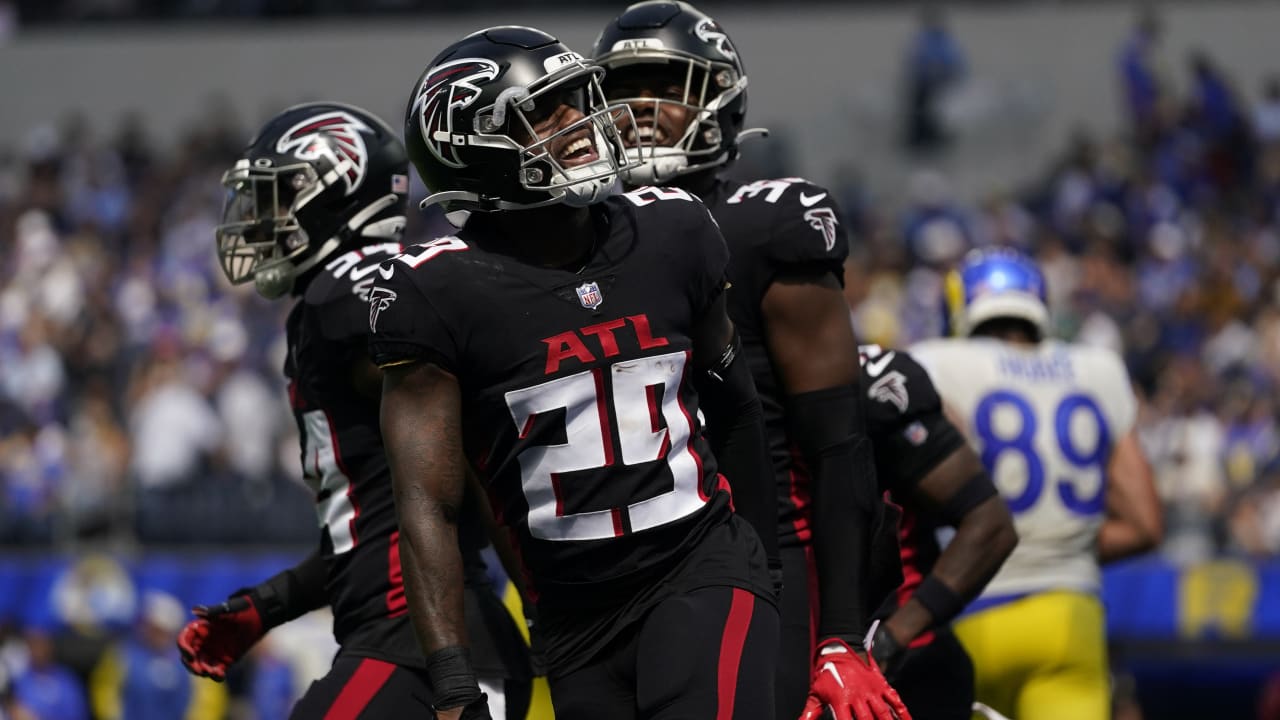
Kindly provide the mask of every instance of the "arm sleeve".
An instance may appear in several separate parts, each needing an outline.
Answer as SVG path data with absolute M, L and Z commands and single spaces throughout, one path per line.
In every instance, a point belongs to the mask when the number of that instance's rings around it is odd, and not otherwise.
M 798 394 L 789 398 L 788 417 L 791 432 L 808 463 L 811 476 L 813 541 L 819 581 L 820 613 L 818 631 L 820 639 L 838 637 L 857 644 L 865 635 L 870 614 L 882 601 L 881 594 L 896 585 L 890 576 L 879 582 L 875 577 L 894 567 L 897 561 L 896 527 L 890 529 L 878 488 L 871 444 L 867 436 L 864 409 L 854 385 Z
M 749 368 L 741 353 L 741 344 L 735 330 L 732 342 L 716 365 L 708 371 L 698 373 L 697 387 L 711 431 L 708 438 L 720 472 L 729 480 L 734 495 L 736 511 L 751 524 L 759 536 L 771 568 L 780 567 L 777 536 L 777 505 L 772 464 L 768 455 L 762 408 Z
M 459 347 L 454 330 L 437 304 L 437 300 L 449 297 L 448 288 L 443 284 L 448 268 L 442 257 L 417 268 L 412 268 L 398 260 L 387 261 L 382 268 L 393 268 L 391 278 L 381 279 L 369 291 L 369 350 L 371 359 L 380 368 L 420 361 L 430 362 L 455 375 L 458 367 Z
M 329 602 L 325 588 L 327 577 L 327 570 L 322 556 L 318 551 L 311 554 L 299 564 L 280 573 L 252 588 L 242 588 L 232 593 L 231 598 L 249 593 L 262 616 L 264 627 L 268 629 L 279 626 L 313 610 L 326 606 Z
M 762 408 L 751 373 L 741 352 L 741 344 L 736 329 L 728 346 L 716 349 L 720 354 L 715 358 L 703 358 L 698 364 L 695 385 L 711 431 L 707 435 L 720 471 L 729 481 L 734 494 L 736 511 L 751 524 L 760 538 L 771 567 L 780 565 L 778 558 L 776 522 L 776 497 L 771 462 L 768 456 Z M 729 252 L 717 225 L 708 211 L 698 203 L 702 222 L 689 224 L 696 235 L 691 240 L 699 251 L 694 255 L 691 305 L 699 322 L 726 290 L 726 274 L 729 263 Z

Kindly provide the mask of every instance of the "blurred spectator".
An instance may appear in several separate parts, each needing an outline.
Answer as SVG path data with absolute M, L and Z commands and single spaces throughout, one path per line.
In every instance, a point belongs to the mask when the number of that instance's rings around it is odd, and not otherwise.
M 1140 146 L 1147 146 L 1156 135 L 1160 121 L 1159 115 L 1164 90 L 1159 68 L 1158 49 L 1163 26 L 1157 11 L 1152 5 L 1141 10 L 1133 29 L 1119 53 L 1118 62 L 1121 83 L 1127 116 L 1131 131 Z
M 902 235 L 913 262 L 935 268 L 948 268 L 975 245 L 969 214 L 953 197 L 951 188 L 945 176 L 935 170 L 921 170 L 913 174 L 909 182 L 910 205 L 904 213 Z
M 142 368 L 136 389 L 136 402 L 130 421 L 132 444 L 134 451 L 132 468 L 142 489 L 158 489 L 174 485 L 196 476 L 222 442 L 223 429 L 218 417 L 207 400 L 184 378 L 184 368 L 171 351 L 161 351 L 161 355 Z
M 270 637 L 258 642 L 253 649 L 251 655 L 253 670 L 250 692 L 250 703 L 256 718 L 263 720 L 270 718 L 286 718 L 300 695 L 294 684 L 294 669 L 287 661 L 272 649 Z
M 0 0 L 0 47 L 6 44 L 17 34 L 19 23 L 18 10 L 14 3 L 8 0 Z
M 944 149 L 949 139 L 941 111 L 941 103 L 947 91 L 963 78 L 966 69 L 963 52 L 947 27 L 944 15 L 938 5 L 928 4 L 921 9 L 917 31 L 909 46 L 905 60 L 905 108 L 904 139 L 908 149 L 921 154 Z
M 1258 141 L 1266 145 L 1276 144 L 1280 139 L 1280 76 L 1272 75 L 1264 83 L 1261 100 L 1254 111 L 1253 122 Z
M 28 659 L 26 669 L 18 675 L 14 683 L 14 695 L 20 704 L 41 720 L 89 720 L 90 716 L 83 686 L 78 678 L 69 669 L 55 662 L 53 640 L 45 628 L 29 628 L 25 636 Z
M 8 670 L 4 665 L 0 663 L 0 720 L 38 720 L 14 695 L 13 683 Z
M 1225 74 L 1204 51 L 1194 51 L 1189 58 L 1192 76 L 1190 107 L 1194 119 L 1193 124 L 1202 141 L 1206 177 L 1217 191 L 1233 193 L 1240 189 L 1241 185 L 1252 180 L 1253 149 L 1245 111 Z
M 133 634 L 107 653 L 93 673 L 91 685 L 95 715 L 100 720 L 167 720 L 221 717 L 225 701 L 211 704 L 206 696 L 199 705 L 193 703 L 195 685 L 200 682 L 182 669 L 174 639 L 185 622 L 186 614 L 180 603 L 170 595 L 153 591 L 144 594 L 141 614 Z

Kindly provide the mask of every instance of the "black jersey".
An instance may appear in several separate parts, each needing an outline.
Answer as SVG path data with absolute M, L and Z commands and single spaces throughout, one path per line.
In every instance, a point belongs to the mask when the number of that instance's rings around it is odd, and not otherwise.
M 914 486 L 944 460 L 964 444 L 964 438 L 944 414 L 941 399 L 927 372 L 904 351 L 883 349 L 876 345 L 860 346 L 860 357 L 862 364 L 861 389 L 864 394 L 868 431 L 873 447 L 880 486 L 903 511 L 899 536 L 904 581 L 896 594 L 896 605 L 904 604 L 932 568 L 940 552 L 935 533 L 939 521 L 922 509 L 913 497 Z M 925 643 L 932 636 L 927 634 L 918 640 Z
M 496 516 L 513 530 L 544 622 L 548 611 L 621 607 L 668 574 L 731 517 L 731 499 L 705 438 L 692 378 L 690 333 L 723 285 L 728 252 L 707 211 L 697 199 L 678 189 L 641 188 L 591 207 L 597 241 L 581 271 L 531 266 L 485 248 L 484 228 L 473 221 L 457 235 L 411 248 L 385 267 L 370 304 L 371 352 L 380 366 L 427 359 L 455 376 L 461 389 L 464 451 L 489 491 Z M 697 569 L 703 585 L 726 584 L 768 592 L 767 574 L 757 572 L 761 554 L 737 550 Z
M 729 315 L 738 329 L 763 407 L 767 437 L 779 492 L 779 544 L 784 547 L 808 542 L 810 537 L 808 504 L 810 495 L 809 477 L 795 444 L 789 440 L 785 413 L 786 399 L 780 379 L 774 374 L 766 343 L 761 303 L 768 288 L 778 275 L 799 270 L 829 272 L 842 282 L 848 244 L 840 213 L 829 192 L 798 177 L 748 182 L 719 179 L 705 200 L 721 229 L 731 253 L 728 275 L 732 286 L 728 296 Z
M 367 357 L 369 292 L 379 274 L 379 264 L 403 250 L 399 242 L 369 245 L 334 257 L 315 275 L 287 320 L 288 355 L 285 366 L 291 404 L 299 430 L 304 478 L 314 493 L 321 532 L 321 552 L 327 568 L 326 590 L 334 618 L 334 636 L 344 652 L 374 656 L 404 665 L 422 666 L 421 653 L 408 619 L 398 553 L 398 533 L 390 479 L 379 426 L 379 400 L 359 394 L 352 381 L 355 364 Z M 484 539 L 472 522 L 461 533 L 470 574 L 484 573 L 478 550 Z

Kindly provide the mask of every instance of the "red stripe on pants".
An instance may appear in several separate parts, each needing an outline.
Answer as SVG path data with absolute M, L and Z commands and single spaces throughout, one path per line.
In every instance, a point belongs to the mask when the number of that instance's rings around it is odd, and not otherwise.
M 362 660 L 325 715 L 323 720 L 355 720 L 383 686 L 397 667 L 393 664 L 379 660 L 368 658 Z
M 753 594 L 746 590 L 735 588 L 725 626 L 720 650 L 718 672 L 718 707 L 716 720 L 729 720 L 733 719 L 739 669 L 743 649 L 753 613 L 755 599 Z

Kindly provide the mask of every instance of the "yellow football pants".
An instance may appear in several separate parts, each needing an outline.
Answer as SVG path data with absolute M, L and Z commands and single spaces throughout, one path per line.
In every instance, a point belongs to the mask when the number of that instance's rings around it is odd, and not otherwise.
M 1110 716 L 1110 693 L 1103 607 L 1096 596 L 1072 591 L 1052 591 L 1036 594 L 964 616 L 954 622 L 954 632 L 972 658 L 975 671 L 975 699 L 1016 720 L 1107 720 Z

